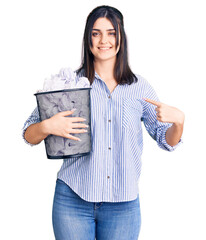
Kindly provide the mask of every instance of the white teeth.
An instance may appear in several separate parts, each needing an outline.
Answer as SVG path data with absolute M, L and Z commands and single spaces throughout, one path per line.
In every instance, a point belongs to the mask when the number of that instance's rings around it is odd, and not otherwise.
M 100 48 L 98 49 L 107 50 L 111 48 L 109 48 Z

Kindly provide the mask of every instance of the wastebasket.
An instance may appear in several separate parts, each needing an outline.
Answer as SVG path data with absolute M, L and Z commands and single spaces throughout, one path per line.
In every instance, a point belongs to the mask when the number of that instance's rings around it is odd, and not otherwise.
M 67 117 L 81 117 L 86 119 L 85 124 L 89 125 L 88 132 L 86 133 L 71 134 L 78 137 L 83 141 L 78 141 L 54 135 L 50 135 L 44 139 L 47 157 L 49 159 L 61 159 L 75 157 L 83 156 L 89 154 L 91 150 L 91 121 L 90 98 L 90 92 L 91 88 L 76 88 L 72 89 L 67 89 L 55 91 L 45 92 L 39 92 L 35 94 L 36 98 L 41 121 L 49 118 L 59 112 L 71 110 L 74 108 L 76 108 L 75 112 Z

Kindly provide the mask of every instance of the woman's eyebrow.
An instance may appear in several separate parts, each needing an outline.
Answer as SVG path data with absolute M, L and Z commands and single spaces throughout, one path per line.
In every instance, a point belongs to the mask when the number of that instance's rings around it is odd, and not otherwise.
M 115 32 L 115 29 L 108 29 L 105 31 L 113 31 L 114 30 Z M 102 31 L 99 29 L 91 29 L 97 31 Z

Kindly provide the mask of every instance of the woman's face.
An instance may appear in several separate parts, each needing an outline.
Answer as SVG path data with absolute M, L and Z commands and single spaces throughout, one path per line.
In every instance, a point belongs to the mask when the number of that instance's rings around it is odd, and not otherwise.
M 116 50 L 115 48 L 116 44 L 116 33 L 114 28 L 111 22 L 106 18 L 98 18 L 94 24 L 93 26 L 92 33 L 92 41 L 93 47 L 91 48 L 90 49 L 94 56 L 95 60 L 95 61 L 102 60 L 107 60 L 116 59 L 116 54 L 118 53 L 120 44 L 119 45 Z M 120 33 L 119 35 L 119 44 L 120 42 Z

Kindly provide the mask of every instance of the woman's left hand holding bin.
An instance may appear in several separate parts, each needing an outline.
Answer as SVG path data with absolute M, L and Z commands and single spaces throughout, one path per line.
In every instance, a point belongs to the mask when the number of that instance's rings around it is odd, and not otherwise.
M 70 133 L 83 133 L 87 132 L 87 130 L 81 128 L 88 128 L 89 126 L 85 124 L 78 122 L 82 122 L 86 121 L 86 119 L 79 117 L 67 117 L 72 114 L 73 114 L 76 109 L 72 109 L 71 111 L 66 111 L 60 112 L 56 114 L 52 117 L 48 119 L 47 120 L 46 129 L 47 127 L 48 134 L 52 134 L 57 136 L 61 136 L 62 137 L 67 138 L 78 141 L 80 141 L 82 140 L 78 138 L 71 135 Z
M 55 135 L 60 136 L 78 141 L 82 141 L 80 139 L 71 135 L 70 133 L 84 133 L 88 131 L 84 129 L 81 128 L 88 128 L 88 125 L 78 122 L 82 122 L 86 121 L 86 119 L 79 117 L 66 117 L 74 113 L 75 109 L 70 110 L 72 111 L 66 111 L 60 112 L 56 114 L 50 118 L 42 121 L 38 123 L 32 124 L 26 129 L 24 137 L 25 137 L 26 141 L 32 144 L 37 144 L 44 140 L 47 136 L 51 134 Z M 82 129 L 77 129 L 80 128 Z

